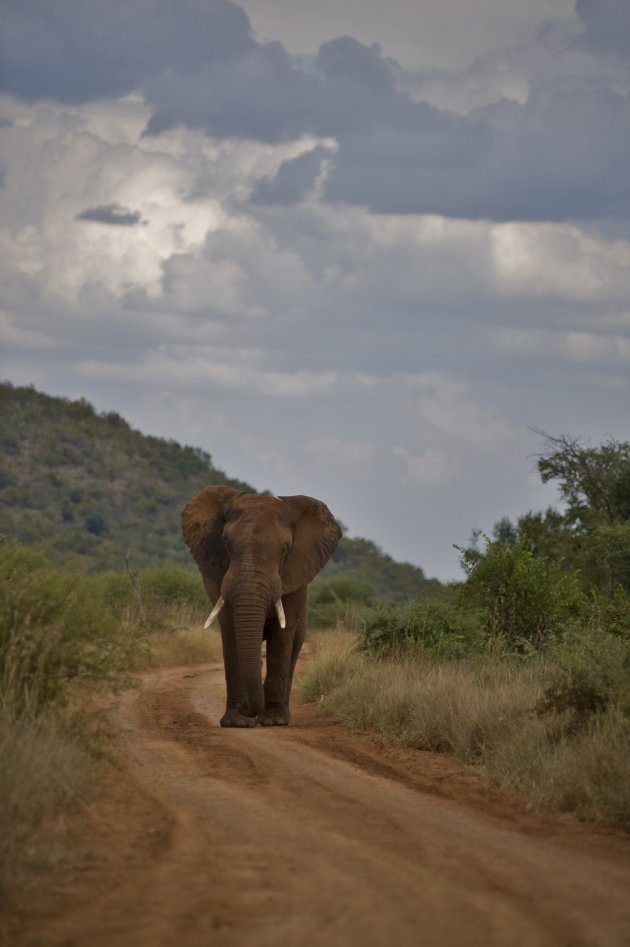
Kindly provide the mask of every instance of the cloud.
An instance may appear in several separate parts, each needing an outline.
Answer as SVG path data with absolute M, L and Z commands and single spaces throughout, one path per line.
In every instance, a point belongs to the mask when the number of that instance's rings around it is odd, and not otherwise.
M 418 456 L 414 455 L 402 445 L 395 445 L 393 451 L 395 455 L 402 458 L 405 464 L 405 482 L 410 485 L 429 487 L 443 486 L 447 483 L 452 481 L 457 472 L 457 459 L 442 448 L 434 447 L 428 447 Z
M 332 164 L 326 190 L 328 199 L 363 205 L 378 213 L 432 213 L 446 216 L 503 220 L 548 220 L 595 219 L 599 217 L 630 218 L 630 196 L 627 189 L 627 155 L 630 151 L 630 95 L 610 89 L 542 92 L 532 94 L 525 105 L 507 102 L 490 105 L 463 119 L 437 112 L 435 119 L 375 129 L 369 127 L 344 135 Z
M 303 449 L 313 460 L 317 464 L 323 467 L 332 467 L 337 468 L 341 465 L 354 465 L 357 475 L 365 471 L 365 466 L 374 461 L 375 453 L 375 446 L 372 442 L 356 440 L 344 440 L 332 437 L 314 439 L 306 444 Z
M 586 28 L 579 38 L 580 44 L 596 54 L 604 54 L 611 53 L 622 57 L 627 61 L 630 49 L 630 7 L 625 0 L 577 0 L 576 11 Z
M 322 195 L 325 200 L 363 206 L 375 213 L 435 214 L 468 219 L 519 220 L 630 219 L 630 197 L 627 190 L 627 156 L 630 151 L 630 95 L 621 87 L 538 84 L 516 93 L 516 100 L 490 103 L 463 116 L 416 100 L 398 83 L 399 67 L 383 56 L 381 47 L 344 36 L 324 42 L 309 67 L 293 59 L 280 43 L 255 41 L 245 11 L 228 0 L 217 0 L 201 5 L 191 0 L 137 0 L 97 5 L 88 17 L 77 1 L 11 0 L 7 17 L 4 88 L 26 99 L 55 97 L 62 102 L 79 102 L 141 90 L 151 110 L 146 133 L 157 136 L 179 126 L 200 129 L 213 138 L 232 138 L 276 144 L 311 136 L 334 139 L 338 148 L 329 162 Z M 253 189 L 254 201 L 287 205 L 301 201 L 319 174 L 323 155 L 317 148 L 282 164 L 274 178 L 259 181 Z M 618 1 L 607 0 L 602 9 L 590 0 L 580 0 L 578 11 L 586 27 L 583 40 L 593 46 L 625 44 L 627 15 Z
M 77 215 L 75 219 L 100 223 L 108 225 L 130 227 L 138 225 L 142 219 L 141 211 L 134 211 L 116 202 L 87 209 Z
M 318 177 L 322 174 L 322 168 L 328 164 L 327 160 L 335 151 L 329 147 L 319 146 L 294 158 L 283 161 L 274 178 L 264 177 L 255 182 L 251 197 L 252 203 L 288 206 L 298 203 L 314 188 Z
M 187 75 L 211 61 L 244 54 L 254 46 L 248 18 L 243 9 L 227 0 L 211 0 L 201 3 L 191 0 L 116 0 L 88 5 L 79 0 L 7 0 L 3 4 L 3 27 L 0 40 L 1 88 L 28 101 L 47 99 L 76 104 L 106 97 L 116 97 L 140 88 L 147 79 L 157 74 Z
M 15 317 L 6 312 L 0 311 L 0 334 L 5 344 L 15 346 L 21 349 L 46 349 L 55 348 L 60 345 L 60 341 L 52 336 L 36 329 L 22 328 L 16 324 Z
M 535 358 L 545 360 L 572 362 L 577 365 L 608 366 L 612 373 L 616 369 L 624 373 L 630 365 L 630 337 L 610 333 L 573 330 L 566 332 L 521 329 L 502 329 L 497 334 L 497 343 L 513 357 L 522 359 Z M 630 329 L 630 314 L 625 321 Z
M 148 385 L 169 385 L 180 391 L 196 390 L 201 391 L 222 390 L 272 398 L 308 398 L 314 396 L 329 396 L 336 389 L 337 373 L 329 371 L 316 372 L 308 370 L 278 371 L 267 366 L 264 352 L 253 350 L 237 350 L 208 346 L 160 345 L 135 363 L 109 363 L 92 359 L 83 360 L 77 367 L 77 373 L 82 376 L 108 379 L 112 381 L 139 381 Z

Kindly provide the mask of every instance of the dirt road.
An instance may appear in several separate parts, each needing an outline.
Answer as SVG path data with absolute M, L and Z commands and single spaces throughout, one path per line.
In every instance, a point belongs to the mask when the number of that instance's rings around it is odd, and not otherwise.
M 106 801 L 94 810 L 82 860 L 36 907 L 25 942 L 34 947 L 136 947 L 278 945 L 360 947 L 560 945 L 630 945 L 630 843 L 622 837 L 583 829 L 571 820 L 540 819 L 482 788 L 453 763 L 432 755 L 377 747 L 309 707 L 297 707 L 291 728 L 219 729 L 225 683 L 220 666 L 171 669 L 146 675 L 143 690 L 126 693 L 115 713 L 126 735 L 131 777 L 115 781 Z

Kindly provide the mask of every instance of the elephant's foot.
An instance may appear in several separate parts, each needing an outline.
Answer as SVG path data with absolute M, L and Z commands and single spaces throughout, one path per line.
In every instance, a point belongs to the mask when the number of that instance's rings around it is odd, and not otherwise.
M 290 722 L 290 712 L 284 708 L 276 706 L 266 706 L 262 714 L 258 719 L 258 724 L 262 726 L 287 726 Z
M 220 727 L 231 727 L 248 728 L 255 727 L 259 719 L 255 716 L 246 716 L 240 712 L 236 707 L 228 707 L 225 713 L 220 720 Z

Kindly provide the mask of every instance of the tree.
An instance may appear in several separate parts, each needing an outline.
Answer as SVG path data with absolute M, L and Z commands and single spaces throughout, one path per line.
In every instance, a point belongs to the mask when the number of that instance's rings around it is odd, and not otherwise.
M 612 435 L 598 448 L 588 447 L 583 439 L 565 435 L 553 436 L 540 430 L 548 449 L 539 457 L 538 468 L 543 482 L 558 480 L 560 492 L 567 505 L 565 516 L 567 523 L 579 529 L 590 529 L 599 525 L 613 526 L 630 518 L 630 442 L 617 441 Z
M 494 540 L 509 546 L 513 546 L 518 541 L 519 531 L 517 527 L 513 524 L 509 518 L 504 516 L 500 520 L 496 522 L 493 528 L 493 536 Z
M 537 462 L 543 483 L 557 479 L 566 507 L 563 517 L 571 542 L 573 564 L 581 570 L 588 583 L 612 594 L 616 585 L 630 590 L 630 442 L 619 441 L 611 436 L 599 447 L 588 446 L 583 439 L 565 435 L 553 436 L 539 431 L 545 439 L 547 448 Z
M 550 639 L 562 633 L 575 614 L 580 602 L 580 593 L 576 576 L 563 573 L 559 563 L 533 553 L 527 540 L 523 538 L 511 544 L 498 540 L 492 541 L 486 538 L 486 550 L 461 549 L 461 564 L 467 574 L 467 579 L 461 591 L 461 602 L 480 610 L 487 637 L 520 651 L 544 647 Z

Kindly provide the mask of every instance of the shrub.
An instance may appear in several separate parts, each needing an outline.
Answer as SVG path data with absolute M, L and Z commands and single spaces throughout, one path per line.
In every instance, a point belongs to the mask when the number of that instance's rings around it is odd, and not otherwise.
M 98 512 L 92 511 L 87 514 L 85 518 L 84 523 L 86 530 L 94 535 L 99 536 L 105 533 L 107 529 L 107 524 L 104 516 Z
M 559 563 L 534 555 L 525 539 L 509 545 L 500 541 L 487 541 L 485 553 L 472 549 L 462 551 L 462 565 L 468 575 L 461 594 L 463 603 L 481 610 L 487 637 L 516 651 L 525 651 L 529 648 L 539 649 L 564 630 L 584 604 L 575 574 L 564 574 Z
M 166 566 L 159 568 L 149 568 L 141 570 L 139 574 L 139 581 L 143 599 L 147 605 L 159 606 L 164 604 L 187 603 L 197 606 L 203 612 L 208 606 L 208 599 L 202 582 L 198 573 L 175 566 Z
M 536 706 L 537 714 L 544 717 L 556 716 L 562 718 L 569 733 L 583 730 L 590 720 L 615 706 L 621 713 L 630 717 L 630 640 L 625 640 L 602 631 L 590 632 L 581 631 L 570 636 L 551 652 L 551 665 L 553 669 L 550 680 Z
M 479 615 L 475 611 L 444 601 L 419 601 L 406 606 L 394 607 L 383 606 L 374 610 L 365 623 L 360 635 L 359 648 L 373 654 L 394 655 L 413 650 L 439 655 L 459 656 L 481 647 L 482 637 Z
M 317 581 L 310 592 L 309 605 L 309 625 L 314 628 L 334 627 L 340 625 L 350 628 L 357 628 L 366 609 L 376 604 L 376 596 L 370 584 L 355 578 L 339 575 Z
M 105 681 L 112 682 L 136 666 L 145 646 L 144 636 L 136 626 L 128 624 L 108 606 L 98 580 L 68 571 L 62 572 L 51 567 L 43 554 L 10 541 L 4 541 L 0 547 L 0 681 L 3 706 L 18 714 L 38 715 L 47 706 L 62 703 L 67 697 L 69 684 L 77 680 Z

